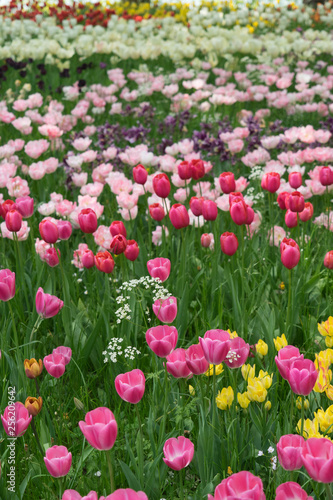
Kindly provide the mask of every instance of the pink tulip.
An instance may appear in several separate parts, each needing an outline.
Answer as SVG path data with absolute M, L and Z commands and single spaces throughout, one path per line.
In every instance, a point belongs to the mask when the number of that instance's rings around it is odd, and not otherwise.
M 151 350 L 159 357 L 166 358 L 175 349 L 178 339 L 178 332 L 175 327 L 163 325 L 164 326 L 159 326 L 150 328 L 146 333 L 146 340 Z
M 300 259 L 300 251 L 297 243 L 292 239 L 284 238 L 280 244 L 281 260 L 283 265 L 289 270 L 295 267 L 298 263 Z
M 43 360 L 43 365 L 44 363 L 45 368 L 50 375 L 55 378 L 59 378 L 64 374 L 65 370 L 65 359 L 63 355 L 59 353 L 52 353 L 52 354 L 45 356 Z
M 48 471 L 53 477 L 57 478 L 62 477 L 67 475 L 71 467 L 72 461 L 72 455 L 65 446 L 55 446 L 47 449 L 44 459 L 45 464 Z
M 274 193 L 279 189 L 280 185 L 280 176 L 278 173 L 274 172 L 267 172 L 269 173 L 265 173 L 261 181 L 261 187 L 265 190 L 270 191 L 268 192 Z
M 318 482 L 327 483 L 333 482 L 333 443 L 329 440 L 325 438 L 308 438 L 304 444 L 301 453 L 302 461 L 305 468 L 312 479 Z
M 191 378 L 193 375 L 186 362 L 185 353 L 185 349 L 179 348 L 174 350 L 171 354 L 166 357 L 167 362 L 166 365 L 167 370 L 173 377 L 178 378 Z
M 4 269 L 0 270 L 0 300 L 3 301 L 7 301 L 13 298 L 15 294 L 15 273 L 11 271 L 8 269 Z
M 117 423 L 113 413 L 108 408 L 100 407 L 85 414 L 85 422 L 81 421 L 79 423 L 80 429 L 91 446 L 99 450 L 108 450 L 112 448 L 117 436 Z
M 106 497 L 102 496 L 99 500 L 148 500 L 147 496 L 144 492 L 140 491 L 137 492 L 131 489 L 127 488 L 128 489 L 119 489 L 114 492 Z
M 113 221 L 110 226 L 109 228 L 111 236 L 116 236 L 120 234 L 124 236 L 126 239 L 127 233 L 127 232 L 123 222 L 121 221 Z
M 195 216 L 199 216 L 202 215 L 202 206 L 204 199 L 203 197 L 198 198 L 196 197 L 192 197 L 190 200 L 189 205 L 190 203 L 190 208 L 192 212 Z
M 284 192 L 286 191 L 279 193 L 278 197 L 277 198 L 277 202 L 280 208 L 280 209 L 285 210 L 288 208 L 288 204 L 287 204 L 290 194 L 289 192 Z
M 181 204 L 177 203 L 179 204 L 175 204 L 170 208 L 169 215 L 170 220 L 175 229 L 180 229 L 184 228 L 188 226 L 190 221 L 188 212 L 185 206 Z
M 39 315 L 44 319 L 53 317 L 61 310 L 64 304 L 62 300 L 61 300 L 55 296 L 45 293 L 40 286 L 36 295 L 36 310 Z
M 245 340 L 239 337 L 230 340 L 229 345 L 229 350 L 224 362 L 229 368 L 238 368 L 243 365 L 246 361 L 248 357 L 250 350 L 250 345 L 244 341 Z
M 76 490 L 65 490 L 62 497 L 62 500 L 98 500 L 98 497 L 97 492 L 93 491 L 89 491 L 88 495 L 82 497 Z
M 234 222 L 238 225 L 242 225 L 246 223 L 247 221 L 247 206 L 243 199 L 238 197 L 233 199 L 232 203 L 230 205 L 230 214 L 233 221 Z
M 253 208 L 249 206 L 246 207 L 247 213 L 247 218 L 245 224 L 248 225 L 252 224 L 252 223 L 254 219 L 255 214 Z
M 72 233 L 72 226 L 70 222 L 68 221 L 63 220 L 59 220 L 57 223 L 57 225 L 59 233 L 59 239 L 62 240 L 68 240 L 70 237 Z
M 209 248 L 213 240 L 212 234 L 205 233 L 201 235 L 201 240 L 200 238 L 201 244 L 201 246 L 204 248 Z
M 202 204 L 202 215 L 206 221 L 210 220 L 212 221 L 216 220 L 218 213 L 218 211 L 217 206 L 215 202 L 211 200 L 204 200 Z
M 209 368 L 209 364 L 204 355 L 203 349 L 201 347 L 200 343 L 196 344 L 190 346 L 185 352 L 185 360 L 188 367 L 193 374 L 197 375 L 204 374 Z
M 305 203 L 303 195 L 299 192 L 297 191 L 293 191 L 295 192 L 291 193 L 288 199 L 289 209 L 293 212 L 303 212 Z
M 296 212 L 293 212 L 289 209 L 288 208 L 285 214 L 285 223 L 288 228 L 292 228 L 297 227 L 298 223 L 297 214 Z
M 328 252 L 327 252 L 324 259 L 324 266 L 329 269 L 333 269 L 333 252 L 332 250 Z
M 161 198 L 167 198 L 170 192 L 171 188 L 171 186 L 170 181 L 168 177 L 165 173 L 161 173 L 156 175 L 153 179 L 153 187 L 155 194 Z
M 266 500 L 266 497 L 263 491 L 263 484 L 260 478 L 247 471 L 241 471 L 230 476 L 223 480 L 216 488 L 214 494 L 214 498 L 212 495 L 208 495 L 208 500 L 233 500 L 240 499 L 262 500 Z
M 278 353 L 275 358 L 275 362 L 277 366 L 279 372 L 282 377 L 286 380 L 288 380 L 290 368 L 293 362 L 299 359 L 304 359 L 304 354 L 300 355 L 299 349 L 291 345 L 287 345 L 278 351 Z
M 118 394 L 124 401 L 134 404 L 137 404 L 142 398 L 144 394 L 145 390 L 145 377 L 143 372 L 139 369 L 135 369 L 131 371 L 123 374 L 118 375 L 115 379 L 115 387 Z
M 52 353 L 55 354 L 59 354 L 63 356 L 64 358 L 65 365 L 67 365 L 70 361 L 72 356 L 72 352 L 71 348 L 64 346 L 60 346 L 56 348 L 54 348 Z
M 308 359 L 298 359 L 293 362 L 290 367 L 289 373 L 287 379 L 293 392 L 299 395 L 308 396 L 313 389 L 316 383 L 318 376 L 318 372 L 316 369 L 314 362 Z
M 85 233 L 89 234 L 94 233 L 97 229 L 98 222 L 97 221 L 97 216 L 94 210 L 93 210 L 89 208 L 85 208 L 87 209 L 82 209 L 78 215 L 78 222 L 80 226 L 80 229 Z
M 8 230 L 9 231 L 17 233 L 21 228 L 22 224 L 22 216 L 20 212 L 14 209 L 15 210 L 11 210 L 6 213 L 5 220 L 6 226 Z
M 188 161 L 184 161 L 180 163 L 177 168 L 178 170 L 178 174 L 181 180 L 187 180 L 191 178 L 191 174 L 189 162 Z
M 157 299 L 154 303 L 152 307 L 154 313 L 161 322 L 166 323 L 172 323 L 177 315 L 177 301 L 176 297 L 171 297 L 164 300 Z
M 138 258 L 139 252 L 140 251 L 139 248 L 138 243 L 134 240 L 127 240 L 127 244 L 124 254 L 126 258 L 127 259 L 133 262 Z
M 319 174 L 319 178 L 320 182 L 323 186 L 329 186 L 333 184 L 333 171 L 330 167 L 326 166 L 327 167 L 321 167 Z
M 220 187 L 222 191 L 224 194 L 228 194 L 234 191 L 235 191 L 236 187 L 234 175 L 232 172 L 222 172 L 224 173 L 220 174 L 219 181 Z
M 32 416 L 21 402 L 15 402 L 13 405 L 7 406 L 4 412 L 4 415 L 1 415 L 2 424 L 7 435 L 11 437 L 18 437 L 23 435 L 26 431 L 32 419 Z
M 143 165 L 139 164 L 137 166 L 133 168 L 133 174 L 134 182 L 137 182 L 135 183 L 143 185 L 145 184 L 147 180 L 148 174 L 147 170 L 145 169 Z
M 93 252 L 89 249 L 88 249 L 84 251 L 81 256 L 81 261 L 84 268 L 89 269 L 95 266 L 95 257 Z
M 303 437 L 299 435 L 288 434 L 282 436 L 277 444 L 277 452 L 279 461 L 282 467 L 286 470 L 291 471 L 299 469 L 302 467 L 301 451 L 305 441 Z
M 44 219 L 39 225 L 39 231 L 42 238 L 45 242 L 52 244 L 56 243 L 56 242 L 59 238 L 59 231 L 57 225 L 50 221 L 46 219 Z
M 58 265 L 59 263 L 59 257 L 60 251 L 55 249 L 54 247 L 51 247 L 46 249 L 42 260 L 46 262 L 50 267 L 54 267 Z
M 311 219 L 313 215 L 314 211 L 314 210 L 313 206 L 311 202 L 305 202 L 304 208 L 302 212 L 299 213 L 299 217 L 302 222 L 305 222 Z
M 192 161 L 191 159 L 189 166 L 192 179 L 197 180 L 205 176 L 205 171 L 204 162 L 200 159 L 193 159 Z
M 150 276 L 154 278 L 158 278 L 163 282 L 169 277 L 171 268 L 171 263 L 169 259 L 165 258 L 154 258 L 156 259 L 149 260 L 147 263 L 148 273 L 149 271 Z
M 149 206 L 149 211 L 152 218 L 157 221 L 161 221 L 164 217 L 165 216 L 165 212 L 163 206 L 159 203 L 155 203 L 150 205 Z
M 300 485 L 297 483 L 290 481 L 279 485 L 276 489 L 276 493 L 275 500 L 313 500 L 313 497 L 307 495 L 306 491 L 302 489 Z
M 163 448 L 164 457 L 163 460 L 167 466 L 174 470 L 178 471 L 188 466 L 193 459 L 194 451 L 194 444 L 187 438 L 181 436 L 177 438 L 171 438 L 166 441 Z
M 32 216 L 34 211 L 34 199 L 28 196 L 24 196 L 22 197 L 16 198 L 15 202 L 17 210 L 20 212 L 23 218 L 28 218 Z
M 234 255 L 238 248 L 238 240 L 235 234 L 231 232 L 226 232 L 221 235 L 220 240 L 221 249 L 223 253 L 229 256 L 230 256 Z
M 299 172 L 292 172 L 289 174 L 288 181 L 290 185 L 293 189 L 298 189 L 302 184 L 302 174 Z
M 204 353 L 205 358 L 210 364 L 219 365 L 225 360 L 228 353 L 229 352 L 230 336 L 228 332 L 220 329 L 214 330 L 208 330 L 205 334 L 203 338 L 199 337 L 199 342 L 202 349 Z

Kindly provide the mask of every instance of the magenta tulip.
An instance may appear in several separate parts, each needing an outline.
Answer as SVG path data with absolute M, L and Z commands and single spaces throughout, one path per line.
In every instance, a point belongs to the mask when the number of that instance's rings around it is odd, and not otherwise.
M 185 359 L 188 367 L 193 374 L 197 375 L 204 374 L 209 368 L 209 364 L 204 355 L 203 349 L 200 344 L 195 344 L 190 346 L 185 352 Z
M 192 212 L 195 216 L 201 216 L 202 214 L 202 206 L 204 199 L 203 197 L 198 198 L 196 197 L 192 197 L 190 200 L 189 205 L 190 203 L 190 208 Z
M 282 436 L 277 444 L 277 452 L 279 461 L 282 467 L 286 470 L 291 471 L 299 469 L 302 467 L 302 463 L 301 452 L 303 445 L 305 441 L 303 437 L 299 435 L 288 434 Z
M 241 225 L 246 224 L 247 218 L 247 206 L 243 199 L 239 197 L 235 197 L 230 205 L 230 214 L 232 219 L 237 225 Z
M 201 235 L 201 240 L 200 238 L 201 246 L 204 248 L 209 248 L 212 243 L 212 241 L 214 245 L 213 235 L 206 233 L 205 233 Z
M 329 269 L 333 269 L 333 250 L 332 250 L 328 252 L 327 252 L 324 258 L 324 266 Z M 0 273 L 1 275 L 1 271 Z M 1 288 L 1 284 L 0 286 Z
M 236 187 L 234 175 L 232 172 L 222 172 L 224 173 L 220 174 L 219 181 L 220 187 L 222 191 L 224 194 L 228 194 L 234 191 L 235 191 Z
M 302 449 L 301 454 L 303 464 L 308 473 L 313 480 L 318 482 L 327 483 L 333 482 L 333 443 L 329 440 L 325 438 L 310 438 L 305 441 Z
M 17 233 L 21 228 L 22 224 L 22 216 L 20 212 L 16 210 L 11 210 L 6 213 L 5 219 L 5 223 L 8 230 L 8 231 Z
M 80 226 L 80 228 L 84 233 L 89 234 L 94 233 L 97 229 L 98 224 L 97 217 L 95 211 L 89 208 L 85 208 L 87 209 L 82 209 L 78 215 L 78 222 Z
M 125 251 L 127 246 L 127 241 L 125 237 L 121 234 L 117 234 L 119 235 L 114 236 L 111 242 L 110 247 L 111 252 L 115 254 L 115 255 L 119 255 Z
M 167 198 L 170 192 L 171 188 L 171 186 L 170 181 L 168 177 L 165 173 L 161 173 L 156 175 L 153 179 L 153 187 L 155 194 L 161 198 Z
M 203 177 L 204 177 L 205 173 L 204 162 L 200 159 L 193 159 L 192 161 L 191 159 L 189 166 L 192 179 L 197 180 Z
M 212 221 L 216 220 L 218 213 L 218 211 L 217 206 L 215 202 L 211 200 L 204 200 L 202 204 L 202 215 L 206 221 L 212 220 L 210 221 Z
M 287 379 L 293 392 L 296 394 L 306 396 L 310 394 L 314 387 L 316 383 L 318 376 L 318 372 L 316 369 L 314 362 L 308 359 L 298 359 L 293 362 L 290 367 L 289 373 Z
M 156 259 L 149 260 L 147 263 L 148 273 L 149 271 L 150 276 L 154 278 L 158 278 L 163 282 L 169 277 L 171 269 L 171 263 L 169 259 L 165 258 L 154 258 Z
M 39 223 L 39 231 L 42 238 L 45 242 L 52 244 L 56 243 L 56 242 L 59 238 L 59 231 L 57 225 L 51 221 L 45 219 Z
M 167 370 L 173 377 L 178 378 L 191 378 L 193 375 L 186 362 L 185 353 L 185 349 L 179 348 L 174 350 L 171 354 L 166 357 L 167 362 L 166 365 Z
M 313 206 L 311 202 L 305 202 L 304 208 L 302 212 L 299 213 L 299 217 L 302 222 L 305 222 L 311 219 L 313 215 L 314 211 L 314 210 Z
M 229 345 L 229 350 L 224 362 L 229 368 L 238 368 L 242 366 L 246 361 L 248 357 L 250 350 L 250 345 L 244 341 L 244 339 L 237 337 L 230 340 Z
M 144 166 L 140 164 L 137 165 L 137 166 L 133 168 L 133 174 L 134 182 L 136 182 L 138 184 L 143 185 L 146 183 L 148 175 L 148 173 Z
M 139 248 L 138 243 L 134 240 L 127 240 L 127 244 L 124 254 L 126 258 L 127 259 L 133 262 L 137 259 L 140 251 Z
M 67 365 L 70 361 L 72 356 L 72 352 L 71 348 L 64 346 L 60 346 L 54 349 L 53 350 L 53 354 L 59 354 L 63 356 L 64 358 L 65 365 Z
M 288 379 L 290 368 L 293 362 L 299 359 L 304 359 L 304 354 L 300 355 L 299 349 L 291 345 L 287 345 L 279 350 L 277 355 L 275 358 L 275 362 L 277 366 L 279 372 L 282 377 L 286 380 Z
M 178 174 L 181 180 L 187 180 L 191 178 L 191 174 L 189 162 L 188 161 L 184 161 L 180 163 L 177 168 L 178 170 Z
M 164 457 L 163 460 L 167 466 L 174 470 L 178 471 L 188 466 L 193 459 L 194 451 L 194 444 L 187 438 L 181 436 L 177 438 L 171 438 L 166 441 L 163 448 Z
M 281 260 L 283 265 L 289 270 L 295 267 L 298 263 L 300 259 L 300 252 L 298 244 L 292 239 L 284 238 L 280 244 Z
M 131 489 L 127 488 L 128 489 L 119 489 L 114 492 L 106 497 L 102 496 L 99 500 L 148 500 L 147 496 L 144 492 L 140 491 L 137 492 Z
M 115 379 L 115 387 L 118 394 L 124 401 L 134 404 L 137 404 L 142 398 L 144 394 L 145 390 L 145 377 L 143 372 L 139 369 L 135 369 L 131 371 L 123 374 L 118 375 Z
M 289 174 L 288 181 L 290 185 L 293 189 L 298 189 L 302 184 L 302 174 L 299 172 L 292 172 Z
M 116 236 L 120 234 L 124 236 L 126 239 L 127 233 L 127 232 L 123 222 L 121 221 L 113 221 L 110 226 L 109 229 L 111 236 Z
M 60 251 L 55 249 L 54 247 L 49 247 L 51 248 L 47 248 L 44 254 L 43 259 L 50 267 L 54 267 L 58 265 L 59 263 L 59 259 Z
M 76 490 L 65 490 L 63 496 L 62 495 L 62 500 L 98 500 L 98 496 L 96 491 L 91 491 L 86 495 L 82 497 Z
M 292 228 L 297 227 L 298 223 L 297 213 L 295 212 L 293 212 L 289 209 L 288 208 L 285 214 L 285 223 L 288 228 Z
M 220 329 L 214 330 L 208 330 L 205 334 L 203 338 L 199 337 L 199 342 L 202 349 L 204 353 L 206 359 L 210 364 L 219 365 L 225 360 L 227 355 L 229 351 L 230 340 L 230 336 L 228 332 Z
M 85 414 L 85 421 L 80 421 L 79 424 L 80 429 L 91 446 L 96 449 L 106 451 L 112 448 L 116 440 L 118 427 L 113 413 L 107 407 L 100 407 Z
M 84 251 L 81 257 L 81 261 L 84 268 L 89 269 L 95 266 L 95 257 L 93 251 L 89 249 L 88 249 Z
M 52 354 L 45 356 L 43 360 L 43 365 L 44 363 L 45 368 L 50 375 L 55 378 L 59 378 L 64 374 L 65 370 L 65 359 L 63 355 L 58 353 L 52 353 Z
M 291 193 L 288 199 L 289 209 L 293 212 L 303 212 L 305 203 L 303 195 L 300 192 L 296 191 L 292 193 Z
M 4 269 L 0 270 L 0 300 L 3 301 L 7 301 L 11 299 L 15 296 L 15 273 L 13 272 L 8 269 Z
M 39 315 L 44 319 L 53 317 L 61 310 L 64 304 L 62 300 L 61 300 L 55 296 L 45 293 L 40 286 L 37 292 L 35 301 L 36 305 L 36 310 Z
M 151 350 L 159 357 L 165 358 L 167 356 L 175 349 L 178 339 L 178 332 L 176 328 L 171 326 L 164 325 L 150 328 L 146 333 L 146 340 Z
M 17 210 L 19 211 L 23 218 L 28 218 L 32 216 L 34 211 L 34 199 L 28 196 L 24 196 L 22 197 L 16 198 L 15 202 Z
M 154 313 L 161 322 L 166 323 L 172 323 L 177 315 L 177 301 L 176 297 L 171 297 L 165 300 L 157 299 L 152 306 Z
M 161 221 L 164 217 L 165 216 L 165 212 L 163 206 L 159 203 L 155 203 L 150 205 L 149 206 L 149 212 L 152 218 L 157 221 Z
M 276 493 L 275 500 L 313 500 L 313 497 L 307 495 L 306 491 L 302 489 L 302 487 L 297 483 L 290 481 L 279 485 L 276 489 Z
M 238 240 L 235 234 L 231 232 L 224 232 L 220 237 L 220 243 L 222 252 L 227 255 L 230 256 L 234 255 L 238 248 Z
M 320 170 L 319 173 L 319 177 L 320 183 L 324 186 L 329 186 L 333 184 L 333 170 L 331 167 L 327 166 L 323 166 Z
M 288 208 L 288 201 L 290 194 L 289 192 L 284 192 L 286 191 L 279 193 L 278 197 L 277 198 L 277 202 L 280 208 L 280 209 L 285 210 Z
M 6 407 L 3 415 L 1 415 L 2 424 L 7 435 L 11 437 L 19 437 L 23 435 L 26 431 L 32 419 L 32 416 L 21 402 L 16 402 L 11 405 Z
M 261 187 L 265 190 L 270 191 L 268 192 L 274 193 L 279 189 L 280 185 L 280 176 L 278 173 L 274 172 L 268 172 L 263 175 L 261 182 Z
M 223 480 L 216 488 L 214 494 L 214 498 L 212 495 L 208 495 L 208 500 L 239 500 L 243 499 L 260 500 L 266 500 L 266 497 L 263 491 L 263 484 L 260 478 L 247 471 L 240 471 L 242 472 L 235 473 Z
M 59 239 L 62 240 L 68 240 L 70 237 L 72 233 L 72 226 L 70 222 L 68 221 L 63 220 L 59 220 L 57 223 L 57 225 L 59 233 Z
M 188 226 L 190 221 L 189 220 L 189 215 L 187 210 L 185 206 L 181 204 L 177 203 L 179 204 L 175 204 L 170 208 L 169 215 L 170 220 L 175 229 L 181 229 Z
M 44 459 L 45 464 L 48 471 L 53 477 L 57 478 L 62 477 L 67 475 L 71 467 L 72 461 L 72 455 L 65 446 L 55 446 L 47 449 Z

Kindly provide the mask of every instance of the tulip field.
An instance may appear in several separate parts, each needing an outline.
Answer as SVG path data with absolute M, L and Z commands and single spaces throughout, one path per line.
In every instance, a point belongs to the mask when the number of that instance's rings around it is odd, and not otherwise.
M 333 173 L 333 3 L 311 5 L 201 0 L 194 5 L 177 2 L 38 2 L 11 0 L 0 12 L 0 500 L 333 500 Z

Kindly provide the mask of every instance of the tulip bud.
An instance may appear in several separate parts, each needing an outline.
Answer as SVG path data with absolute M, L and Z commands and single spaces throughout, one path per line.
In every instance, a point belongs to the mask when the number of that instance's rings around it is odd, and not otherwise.
M 289 208 L 287 204 L 287 200 L 289 199 L 290 193 L 286 192 L 282 192 L 278 195 L 277 200 L 278 204 L 280 208 L 280 209 L 285 210 Z
M 41 358 L 37 363 L 37 360 L 33 358 L 31 359 L 25 359 L 24 362 L 24 367 L 26 375 L 28 378 L 33 379 L 39 376 L 42 372 L 43 368 L 43 364 Z
M 59 238 L 59 231 L 57 225 L 50 221 L 46 219 L 39 223 L 39 231 L 43 240 L 47 243 L 54 244 Z
M 74 404 L 76 408 L 80 411 L 84 411 L 84 405 L 80 400 L 75 397 L 74 398 Z
M 247 206 L 243 199 L 239 197 L 235 197 L 230 205 L 230 214 L 233 221 L 234 222 L 238 225 L 242 225 L 246 223 L 247 219 Z
M 311 202 L 305 202 L 305 203 L 303 211 L 299 213 L 299 217 L 303 223 L 311 219 L 313 215 L 314 211 L 313 206 Z
M 279 189 L 280 185 L 280 176 L 278 173 L 274 172 L 269 172 L 265 174 L 264 175 L 261 182 L 261 186 L 263 189 L 268 191 L 272 193 L 276 192 Z
M 41 397 L 37 398 L 33 397 L 28 397 L 25 402 L 25 407 L 28 411 L 30 416 L 31 415 L 34 417 L 36 417 L 40 411 L 41 411 L 43 402 Z
M 127 233 L 126 229 L 122 221 L 113 221 L 111 224 L 109 229 L 110 231 L 111 236 L 113 236 L 113 237 L 119 234 L 123 235 L 126 239 Z
M 190 165 L 189 165 L 191 176 L 194 180 L 197 180 L 203 177 L 204 177 L 205 173 L 204 162 L 199 159 L 195 159 L 190 161 Z
M 138 184 L 144 185 L 145 184 L 147 180 L 148 174 L 147 170 L 145 169 L 143 165 L 140 164 L 133 168 L 133 175 L 134 181 Z
M 5 216 L 5 220 L 6 226 L 8 230 L 9 231 L 17 233 L 21 228 L 22 224 L 22 215 L 16 210 L 11 210 L 7 212 Z
M 284 238 L 280 245 L 281 257 L 282 264 L 289 270 L 295 267 L 298 263 L 300 259 L 300 252 L 299 248 L 297 244 L 294 240 L 290 239 Z
M 27 218 L 31 217 L 33 215 L 34 207 L 34 199 L 28 196 L 23 196 L 25 197 L 21 197 L 17 198 L 15 202 L 17 210 L 21 213 L 22 217 Z
M 106 252 L 98 252 L 95 257 L 95 264 L 98 270 L 107 274 L 108 274 L 112 273 L 115 264 L 113 258 L 109 252 L 105 251 Z
M 205 220 L 212 220 L 212 221 L 216 220 L 218 213 L 218 211 L 217 206 L 215 202 L 211 200 L 204 200 L 202 203 L 202 214 Z
M 303 195 L 297 191 L 296 191 L 292 193 L 291 193 L 288 199 L 289 209 L 293 212 L 303 212 L 305 203 Z
M 93 251 L 89 249 L 85 251 L 84 252 L 81 257 L 81 261 L 84 268 L 88 269 L 94 267 L 95 265 L 95 257 L 93 252 L 91 252 Z
M 184 161 L 180 163 L 177 168 L 178 168 L 178 173 L 179 177 L 183 180 L 187 180 L 191 178 L 191 176 L 190 165 L 188 161 Z
M 82 209 L 78 216 L 78 220 L 80 227 L 80 228 L 84 233 L 89 234 L 94 233 L 96 230 L 98 225 L 97 218 L 95 211 L 89 208 L 85 208 L 87 209 Z
M 57 223 L 57 225 L 59 233 L 59 239 L 62 240 L 68 240 L 70 237 L 72 233 L 72 226 L 70 222 L 68 221 L 63 220 L 59 220 Z
M 232 172 L 224 172 L 220 175 L 219 180 L 219 182 L 221 189 L 224 194 L 228 194 L 234 191 L 235 191 L 236 187 L 234 175 Z
M 288 179 L 290 186 L 294 189 L 298 189 L 302 184 L 302 174 L 299 172 L 291 172 L 289 175 Z
M 285 222 L 288 228 L 292 228 L 297 226 L 298 223 L 297 218 L 297 213 L 292 211 L 288 209 L 286 212 L 285 217 Z
M 201 235 L 201 243 L 202 247 L 207 248 L 210 246 L 212 239 L 210 234 L 206 233 L 205 233 Z
M 110 247 L 111 252 L 112 252 L 116 255 L 118 255 L 124 252 L 126 248 L 127 244 L 127 240 L 126 239 L 122 234 L 118 234 L 112 239 Z
M 190 208 L 192 212 L 195 216 L 201 216 L 202 214 L 202 206 L 204 199 L 203 197 L 198 198 L 196 197 L 192 197 L 190 200 L 189 205 L 190 203 Z
M 153 188 L 156 195 L 162 198 L 167 198 L 170 192 L 171 188 L 171 186 L 170 181 L 168 177 L 165 173 L 161 173 L 156 175 L 153 179 Z
M 320 170 L 319 174 L 319 178 L 320 182 L 323 186 L 328 186 L 333 184 L 333 171 L 330 167 L 326 166 L 327 167 L 323 166 Z
M 230 256 L 234 255 L 238 248 L 238 240 L 235 234 L 231 232 L 226 232 L 221 235 L 220 240 L 221 249 L 223 253 Z
M 327 252 L 324 259 L 324 266 L 329 269 L 333 269 L 333 250 L 332 250 L 328 252 Z
M 125 257 L 132 262 L 136 260 L 139 254 L 139 248 L 138 243 L 134 240 L 127 240 L 127 244 L 126 248 L 124 252 Z
M 189 216 L 187 210 L 185 206 L 181 204 L 174 204 L 171 208 L 169 212 L 169 217 L 172 224 L 176 229 L 180 229 L 188 226 L 189 224 Z
M 165 212 L 163 206 L 159 203 L 155 203 L 151 205 L 149 205 L 149 211 L 152 218 L 157 221 L 161 221 L 164 217 L 165 216 Z

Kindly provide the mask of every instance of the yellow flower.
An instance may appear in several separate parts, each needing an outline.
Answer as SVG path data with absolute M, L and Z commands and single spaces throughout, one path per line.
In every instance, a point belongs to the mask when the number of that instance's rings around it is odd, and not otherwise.
M 322 437 L 319 432 L 319 424 L 317 420 L 315 418 L 313 421 L 309 419 L 304 420 L 303 436 L 304 438 L 317 437 Z M 300 435 L 301 425 L 301 420 L 299 420 L 296 429 L 296 430 Z
M 296 401 L 296 406 L 298 410 L 301 410 L 302 406 L 302 400 L 301 396 L 299 396 Z M 304 399 L 304 409 L 307 410 L 309 409 L 309 401 L 308 399 Z
M 265 405 L 264 406 L 265 410 L 268 411 L 271 409 L 271 405 L 272 406 L 270 401 L 266 401 Z
M 267 355 L 268 351 L 268 345 L 261 339 L 260 338 L 258 342 L 256 345 L 256 351 L 258 354 L 260 358 L 261 358 L 266 355 Z
M 320 324 L 318 322 L 318 330 L 321 335 L 326 337 L 327 336 L 333 337 L 333 318 L 331 315 L 328 319 Z
M 331 400 L 333 400 L 333 386 L 331 385 L 330 385 L 326 388 L 326 392 L 325 390 L 327 397 Z
M 328 368 L 332 362 L 332 353 L 333 353 L 332 349 L 325 349 L 327 350 L 321 351 L 315 355 L 315 361 L 314 361 L 316 369 L 319 370 L 321 365 L 327 368 Z
M 319 370 L 319 374 L 315 385 L 313 390 L 320 393 L 325 392 L 328 387 L 332 378 L 332 371 L 327 369 L 328 368 L 321 364 L 320 363 Z
M 333 405 L 331 405 L 325 412 L 323 409 L 319 409 L 315 415 L 316 419 L 320 426 L 320 430 L 325 433 L 328 429 L 329 434 L 333 432 Z
M 238 335 L 236 331 L 231 332 L 229 328 L 227 331 L 229 334 L 231 339 L 238 337 Z
M 243 393 L 238 393 L 237 396 L 237 400 L 240 406 L 244 409 L 248 408 L 250 401 L 248 397 L 247 392 Z
M 223 372 L 223 367 L 222 363 L 219 365 L 215 365 L 215 372 L 217 376 Z M 212 364 L 210 364 L 210 366 L 208 370 L 205 373 L 206 376 L 213 376 L 214 365 Z
M 327 336 L 325 338 L 325 343 L 328 348 L 332 348 L 333 346 L 333 337 Z
M 222 410 L 225 410 L 230 407 L 234 399 L 234 392 L 231 386 L 227 387 L 229 388 L 224 388 L 220 391 L 218 393 L 216 400 L 217 407 Z
M 268 372 L 264 372 L 263 370 L 260 370 L 258 378 L 261 382 L 265 388 L 265 389 L 269 389 L 271 387 L 272 383 L 273 374 L 269 375 Z
M 251 365 L 249 364 L 244 364 L 243 366 L 242 364 L 241 371 L 242 375 L 245 381 L 249 378 L 254 378 L 255 376 L 255 363 L 251 368 Z
M 227 472 L 230 476 L 231 474 L 232 476 L 233 472 L 230 466 L 228 466 Z
M 264 386 L 262 382 L 262 381 L 257 378 L 249 378 L 248 381 L 247 394 L 250 401 L 262 402 L 266 399 L 267 395 L 267 391 Z
M 43 402 L 41 397 L 38 397 L 38 399 L 34 397 L 28 397 L 25 402 L 25 407 L 28 411 L 30 413 L 28 414 L 33 416 L 33 417 L 37 416 L 40 411 L 41 411 Z
M 288 342 L 285 336 L 285 334 L 282 334 L 280 338 L 279 336 L 275 339 L 273 339 L 276 350 L 278 351 L 284 347 L 288 345 Z
M 193 386 L 191 385 L 189 385 L 189 392 L 191 396 L 194 396 L 195 394 L 195 390 Z

